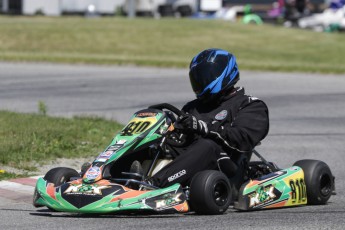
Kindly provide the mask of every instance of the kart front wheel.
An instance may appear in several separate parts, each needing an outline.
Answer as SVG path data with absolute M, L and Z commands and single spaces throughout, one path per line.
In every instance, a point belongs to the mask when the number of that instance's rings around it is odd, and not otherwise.
M 75 170 L 70 168 L 62 167 L 56 167 L 58 168 L 54 168 L 48 171 L 44 177 L 44 179 L 50 183 L 52 183 L 56 186 L 59 186 L 69 181 L 73 177 L 80 177 L 79 173 Z M 36 204 L 36 200 L 40 197 L 38 193 L 36 188 L 35 187 L 33 198 L 33 205 L 36 207 L 41 207 L 40 205 Z M 55 211 L 53 209 L 49 208 L 51 211 Z
M 230 204 L 232 196 L 231 187 L 230 183 L 227 177 L 221 172 L 214 170 L 208 170 L 197 173 L 194 177 L 191 182 L 190 187 L 190 203 L 192 210 L 198 214 L 213 215 L 221 214 L 225 212 L 228 208 Z
M 334 178 L 328 165 L 322 161 L 316 160 L 302 160 L 295 162 L 294 166 L 298 166 L 303 169 L 304 174 L 307 193 L 307 203 L 313 205 L 319 205 L 326 204 L 330 197 L 332 193 L 334 186 Z
M 48 171 L 44 177 L 45 180 L 55 185 L 55 187 L 62 185 L 64 183 L 68 182 L 73 177 L 80 177 L 79 173 L 75 170 L 71 168 L 63 167 L 56 167 L 58 168 L 54 168 Z

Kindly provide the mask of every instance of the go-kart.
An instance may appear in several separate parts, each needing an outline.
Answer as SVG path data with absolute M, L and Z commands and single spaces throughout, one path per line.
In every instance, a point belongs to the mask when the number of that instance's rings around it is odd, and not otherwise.
M 108 213 L 129 212 L 133 213 L 145 211 L 162 213 L 169 212 L 182 213 L 192 211 L 198 214 L 223 214 L 234 201 L 234 208 L 240 210 L 254 210 L 311 204 L 324 204 L 328 201 L 334 190 L 334 178 L 328 166 L 323 162 L 315 160 L 305 160 L 297 161 L 292 167 L 285 169 L 280 169 L 273 163 L 267 161 L 254 149 L 253 153 L 259 157 L 260 161 L 249 162 L 246 175 L 247 179 L 240 188 L 238 197 L 232 197 L 233 187 L 228 177 L 219 170 L 208 170 L 197 173 L 192 179 L 190 185 L 182 187 L 179 183 L 163 188 L 158 188 L 146 182 L 143 178 L 152 176 L 173 160 L 166 147 L 170 144 L 180 145 L 184 138 L 173 126 L 177 117 L 184 113 L 170 104 L 158 104 L 137 112 L 132 116 L 129 122 L 113 139 L 108 147 L 91 163 L 83 167 L 80 172 L 70 168 L 60 167 L 51 169 L 44 177 L 38 179 L 35 189 L 33 203 L 35 207 L 45 206 L 54 211 L 84 213 Z M 130 162 L 139 161 L 142 165 L 142 175 L 132 171 Z

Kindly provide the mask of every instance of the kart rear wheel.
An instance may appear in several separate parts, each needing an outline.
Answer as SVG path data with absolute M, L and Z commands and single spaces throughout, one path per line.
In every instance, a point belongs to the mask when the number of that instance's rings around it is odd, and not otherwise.
M 307 193 L 307 203 L 311 205 L 319 205 L 326 204 L 330 197 L 332 193 L 334 180 L 333 181 L 333 176 L 329 167 L 326 163 L 318 160 L 301 160 L 294 163 L 294 166 L 298 166 L 302 168 L 304 172 L 305 181 Z
M 228 208 L 230 204 L 232 196 L 231 187 L 230 183 L 227 177 L 221 172 L 214 170 L 208 170 L 197 173 L 194 177 L 191 182 L 190 187 L 190 201 L 191 209 L 198 214 L 211 215 L 215 215 L 224 213 Z
M 44 179 L 51 183 L 52 183 L 56 186 L 54 187 L 62 185 L 64 183 L 68 182 L 73 177 L 80 177 L 79 173 L 75 170 L 71 168 L 63 167 L 56 167 L 58 168 L 54 168 L 48 171 L 44 177 Z

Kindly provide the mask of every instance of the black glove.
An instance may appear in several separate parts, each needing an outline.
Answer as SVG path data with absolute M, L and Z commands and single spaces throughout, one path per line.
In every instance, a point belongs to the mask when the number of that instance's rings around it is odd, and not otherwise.
M 175 128 L 180 129 L 187 131 L 191 131 L 199 134 L 202 136 L 207 136 L 209 132 L 208 129 L 208 125 L 204 121 L 196 119 L 196 117 L 190 114 L 186 114 L 184 115 L 179 117 L 176 122 L 175 124 Z

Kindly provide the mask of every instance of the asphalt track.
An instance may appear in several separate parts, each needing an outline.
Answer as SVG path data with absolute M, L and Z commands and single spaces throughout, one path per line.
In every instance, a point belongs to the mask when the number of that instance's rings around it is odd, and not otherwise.
M 345 221 L 345 172 L 344 168 L 345 130 L 345 75 L 324 75 L 316 74 L 252 72 L 242 71 L 240 85 L 245 86 L 247 92 L 264 100 L 269 105 L 271 126 L 269 134 L 257 149 L 268 159 L 275 162 L 281 167 L 288 167 L 300 159 L 318 159 L 327 162 L 336 178 L 337 195 L 332 197 L 326 206 L 311 206 L 251 212 L 238 212 L 231 209 L 223 216 L 169 215 L 144 216 L 140 215 L 90 216 L 50 212 L 45 209 L 34 209 L 25 198 L 14 200 L 0 196 L 0 229 L 98 229 L 102 228 L 113 229 L 344 229 Z M 0 63 L 0 109 L 22 112 L 37 112 L 38 101 L 43 101 L 48 107 L 48 114 L 54 116 L 95 115 L 110 118 L 125 123 L 132 113 L 151 104 L 168 102 L 180 107 L 187 101 L 193 99 L 187 76 L 187 69 L 163 69 L 128 67 L 77 66 L 44 64 L 22 64 Z

